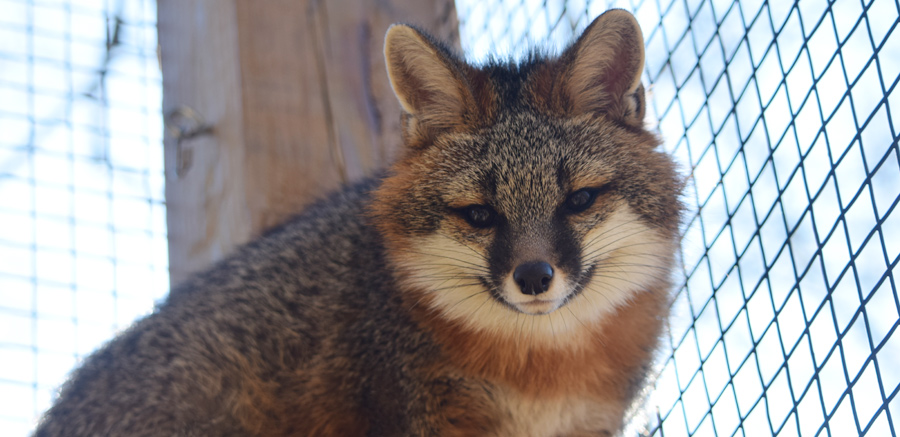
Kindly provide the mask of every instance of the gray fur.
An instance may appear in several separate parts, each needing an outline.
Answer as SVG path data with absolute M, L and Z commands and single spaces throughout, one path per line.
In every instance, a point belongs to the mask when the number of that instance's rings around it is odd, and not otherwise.
M 412 356 L 411 361 L 431 357 L 434 348 L 400 311 L 393 281 L 384 264 L 383 248 L 374 229 L 366 223 L 364 212 L 372 180 L 338 193 L 312 207 L 302 215 L 237 252 L 211 270 L 172 290 L 168 299 L 152 315 L 141 320 L 86 360 L 62 389 L 54 406 L 45 414 L 35 436 L 143 435 L 251 435 L 253 430 L 241 429 L 230 415 L 237 408 L 229 399 L 240 392 L 247 366 L 276 393 L 303 389 L 303 369 L 311 367 L 313 358 L 324 356 L 333 363 L 346 363 L 354 368 L 345 370 L 348 379 L 362 374 L 379 375 L 386 380 L 347 380 L 347 404 L 363 401 L 361 407 L 374 417 L 390 417 L 392 425 L 403 426 L 403 415 L 384 411 L 390 404 L 413 409 L 412 389 L 402 386 L 405 361 L 397 361 L 397 356 Z M 281 411 L 263 409 L 262 413 L 279 422 Z
M 496 63 L 479 68 L 464 63 L 414 28 L 395 26 L 387 52 L 392 82 L 410 112 L 403 117 L 406 154 L 387 175 L 340 190 L 203 273 L 176 287 L 155 311 L 89 357 L 71 376 L 37 428 L 35 436 L 158 435 L 522 435 L 522 423 L 539 423 L 547 433 L 615 433 L 621 426 L 621 416 L 636 394 L 666 315 L 668 280 L 664 271 L 671 261 L 682 206 L 677 199 L 681 188 L 671 158 L 655 149 L 660 141 L 640 125 L 642 87 L 626 88 L 628 77 L 603 70 L 622 84 L 618 89 L 584 80 L 585 61 L 620 52 L 634 63 L 642 59 L 638 26 L 629 14 L 616 10 L 599 17 L 580 40 L 557 59 L 537 55 L 519 65 Z M 541 255 L 575 280 L 577 289 L 561 305 L 566 305 L 592 281 L 603 282 L 603 258 L 582 259 L 588 236 L 616 209 L 627 209 L 659 249 L 638 261 L 604 266 L 642 280 L 618 306 L 572 327 L 574 346 L 569 351 L 552 344 L 519 343 L 446 319 L 426 300 L 460 282 L 495 300 L 483 308 L 524 324 L 541 316 L 504 307 L 499 291 L 517 264 Z M 416 245 L 434 235 L 463 248 L 445 265 L 423 265 Z M 498 214 L 496 226 L 473 228 L 459 211 L 468 205 L 488 206 Z M 600 198 L 592 208 L 569 214 L 563 207 L 568 196 L 580 189 L 596 189 Z M 621 29 L 622 35 L 594 51 L 582 45 L 617 34 L 607 29 Z M 434 85 L 408 64 L 409 60 L 440 79 Z M 559 90 L 587 88 L 586 95 L 561 95 Z M 450 91 L 435 99 L 435 87 L 451 84 Z M 443 97 L 460 99 L 449 106 Z

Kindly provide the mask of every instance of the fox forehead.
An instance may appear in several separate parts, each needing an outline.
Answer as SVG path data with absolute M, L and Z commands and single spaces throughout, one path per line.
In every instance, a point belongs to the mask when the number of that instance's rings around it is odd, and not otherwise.
M 528 112 L 519 112 L 498 118 L 497 122 L 475 133 L 461 137 L 437 151 L 448 171 L 444 172 L 450 186 L 457 188 L 446 192 L 446 202 L 456 207 L 472 204 L 489 204 L 499 209 L 553 209 L 568 193 L 581 188 L 601 186 L 611 180 L 615 171 L 610 151 L 602 150 L 611 147 L 599 132 L 582 133 L 569 122 Z

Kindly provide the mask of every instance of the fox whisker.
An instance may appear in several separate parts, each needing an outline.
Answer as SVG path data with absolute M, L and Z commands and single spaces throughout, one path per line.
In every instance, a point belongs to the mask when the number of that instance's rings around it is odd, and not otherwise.
M 639 267 L 643 268 L 656 270 L 669 271 L 669 269 L 659 265 L 645 264 L 641 263 L 619 262 L 615 262 L 611 260 L 615 258 L 609 258 L 599 263 L 604 267 L 623 267 L 621 266 L 630 267 Z
M 488 270 L 486 267 L 467 261 L 449 256 L 439 254 L 407 249 L 405 252 L 407 253 L 411 253 L 425 256 L 441 258 L 449 259 L 455 261 L 468 265 L 474 268 L 486 271 Z
M 487 268 L 481 269 L 474 266 L 464 264 L 463 265 L 445 262 L 436 262 L 419 262 L 415 264 L 418 267 L 442 267 L 450 269 L 460 269 L 476 271 L 487 271 Z
M 474 319 L 475 314 L 477 314 L 480 309 L 482 309 L 487 302 L 492 300 L 494 300 L 489 297 L 488 298 L 483 300 L 481 304 L 471 313 L 471 315 Z M 487 290 L 484 291 L 476 294 L 480 294 L 487 293 Z
M 595 311 L 599 311 L 599 306 L 588 297 L 590 296 L 586 293 L 581 293 L 576 297 L 583 299 L 588 302 L 588 303 Z M 590 328 L 587 327 L 574 313 L 570 311 L 575 318 L 580 322 L 587 332 L 591 332 Z M 602 337 L 597 334 L 593 335 L 601 344 L 605 344 Z
M 574 319 L 586 330 L 588 329 L 587 327 L 581 319 L 574 313 L 570 307 L 566 303 L 565 307 Z
M 569 327 L 566 321 L 565 314 L 560 311 L 556 311 L 559 312 L 564 325 L 565 329 L 568 333 Z M 563 303 L 560 305 L 564 307 L 567 306 L 568 302 L 570 302 L 570 298 L 571 297 L 567 296 L 563 299 Z M 571 312 L 571 309 L 568 310 Z
M 531 318 L 531 326 L 529 338 L 529 345 L 528 350 L 532 350 L 534 346 L 535 332 L 535 322 L 537 318 L 537 316 L 532 315 Z
M 606 257 L 606 259 L 611 259 L 619 257 L 638 257 L 648 259 L 658 259 L 664 261 L 665 264 L 671 264 L 672 258 L 667 256 L 663 256 L 653 253 L 648 252 L 640 253 L 624 253 L 613 255 L 609 255 L 615 252 L 640 246 L 653 245 L 653 243 L 647 243 L 635 243 L 630 245 L 615 247 L 603 252 L 595 253 L 589 256 L 585 256 L 583 259 L 585 264 L 589 264 L 597 263 L 597 260 Z
M 620 236 L 612 241 L 606 242 L 598 247 L 594 246 L 603 240 L 598 240 L 590 242 L 585 247 L 591 248 L 591 251 L 583 255 L 585 258 L 590 257 L 598 250 L 602 250 L 607 248 L 618 242 L 635 236 L 648 231 L 651 230 L 647 228 L 643 228 L 628 234 Z M 644 243 L 634 243 L 637 244 L 655 244 L 650 242 Z
M 590 284 L 587 285 L 584 290 L 590 292 L 592 292 L 600 296 L 607 301 L 608 304 L 611 308 L 614 304 L 610 297 Z M 617 287 L 616 288 L 621 294 L 623 291 Z M 607 286 L 612 286 L 609 284 L 603 284 Z
M 627 226 L 632 225 L 632 223 L 620 223 L 610 228 L 606 229 L 594 236 L 589 240 L 584 243 L 584 247 L 590 247 L 605 239 L 620 235 L 620 233 L 615 232 L 621 228 Z M 650 229 L 643 227 L 638 232 L 644 232 Z
M 452 272 L 417 272 L 406 276 L 410 279 L 462 279 L 481 280 L 484 276 L 476 274 L 463 274 Z
M 552 313 L 547 314 L 548 320 L 548 322 L 551 328 L 551 333 L 553 338 L 556 338 L 556 335 L 554 326 L 552 320 L 552 314 L 557 311 L 550 312 Z
M 454 304 L 450 307 L 448 308 L 448 312 L 451 311 L 459 305 L 464 302 L 476 296 L 487 293 L 486 289 L 480 291 L 476 292 L 465 297 L 461 299 Z M 483 306 L 483 303 L 488 301 L 486 299 L 482 304 Z M 480 305 L 479 308 L 481 307 Z
M 637 289 L 641 289 L 647 286 L 647 284 L 642 284 L 625 278 L 612 275 L 609 274 L 595 273 L 595 277 L 611 279 L 626 282 L 630 284 L 635 286 Z M 602 284 L 606 286 L 612 286 L 608 283 L 604 282 Z M 618 288 L 617 289 L 620 293 L 625 292 Z M 591 284 L 594 284 L 593 280 Z
M 483 253 L 477 250 L 464 240 L 458 239 L 453 238 L 453 236 L 442 232 L 438 232 L 438 234 L 457 242 L 465 248 L 469 250 L 473 254 L 485 261 L 488 259 L 483 255 Z M 457 252 L 463 254 L 467 252 Z
M 669 269 L 661 266 L 636 263 L 621 262 L 617 263 L 608 259 L 595 262 L 590 268 L 596 271 L 610 273 L 617 272 L 647 276 L 654 275 L 660 272 L 668 273 Z M 585 269 L 583 274 L 587 275 L 589 269 Z
M 604 238 L 623 227 L 628 226 L 634 226 L 634 223 L 630 222 L 624 222 L 620 223 L 601 232 L 588 241 L 586 245 L 590 245 Z M 655 226 L 647 226 L 646 224 L 642 224 L 636 233 L 632 234 L 632 236 L 642 232 L 657 230 L 659 228 Z
M 449 290 L 473 287 L 477 286 L 482 284 L 479 282 L 473 282 L 469 283 L 460 283 L 436 288 L 432 288 L 425 290 L 431 294 L 441 292 Z

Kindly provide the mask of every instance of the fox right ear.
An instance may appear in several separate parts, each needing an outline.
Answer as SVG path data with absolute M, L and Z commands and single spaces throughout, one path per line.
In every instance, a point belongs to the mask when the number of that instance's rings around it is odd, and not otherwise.
M 431 40 L 428 36 L 412 27 L 404 25 L 393 25 L 387 30 L 384 51 L 388 75 L 393 89 L 405 113 L 402 122 L 405 142 L 412 146 L 420 145 L 437 132 L 461 127 L 475 110 L 472 93 L 467 84 L 462 69 L 466 67 L 454 58 L 447 50 Z
M 564 76 L 563 87 L 570 100 L 572 112 L 577 114 L 588 113 L 603 113 L 632 125 L 638 126 L 642 124 L 644 113 L 644 91 L 640 81 L 644 60 L 643 36 L 637 21 L 628 11 L 613 9 L 604 13 L 595 19 L 571 48 L 563 55 L 569 64 L 569 73 Z

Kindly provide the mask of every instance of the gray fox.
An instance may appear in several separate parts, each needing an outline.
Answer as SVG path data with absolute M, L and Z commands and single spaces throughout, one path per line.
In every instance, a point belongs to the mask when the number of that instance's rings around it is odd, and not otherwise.
M 641 30 L 630 13 L 612 9 L 597 18 L 574 43 L 557 56 L 535 53 L 520 62 L 492 60 L 481 66 L 469 65 L 415 26 L 393 25 L 386 34 L 385 53 L 390 81 L 402 108 L 403 156 L 383 175 L 336 192 L 210 269 L 175 288 L 159 307 L 92 355 L 72 375 L 36 428 L 36 436 L 147 436 L 151 435 L 294 436 L 521 436 L 614 435 L 621 431 L 624 415 L 641 388 L 670 305 L 670 273 L 679 236 L 681 180 L 671 157 L 658 150 L 659 139 L 643 127 L 645 100 L 640 79 L 644 56 Z

